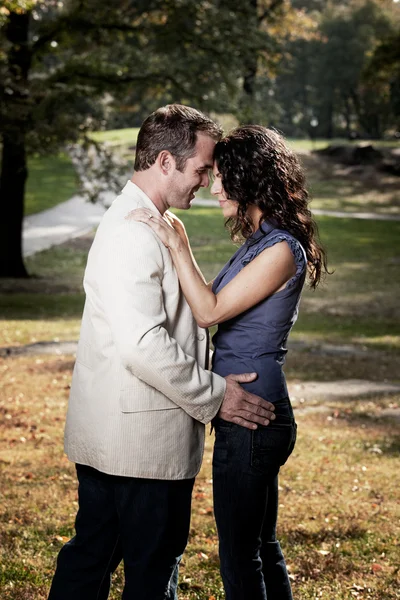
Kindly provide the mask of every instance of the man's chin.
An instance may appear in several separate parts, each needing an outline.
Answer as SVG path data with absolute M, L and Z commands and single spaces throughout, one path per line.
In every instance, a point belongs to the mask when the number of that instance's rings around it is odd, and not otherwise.
M 185 210 L 190 209 L 192 205 L 193 200 L 195 199 L 195 195 L 194 194 L 186 201 L 184 206 L 182 206 L 182 209 Z

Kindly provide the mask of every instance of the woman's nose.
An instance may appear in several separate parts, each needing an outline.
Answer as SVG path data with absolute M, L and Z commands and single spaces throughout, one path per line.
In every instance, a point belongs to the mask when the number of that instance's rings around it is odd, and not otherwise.
M 216 195 L 218 194 L 220 190 L 219 191 L 218 179 L 215 179 L 212 185 L 210 190 L 211 194 Z

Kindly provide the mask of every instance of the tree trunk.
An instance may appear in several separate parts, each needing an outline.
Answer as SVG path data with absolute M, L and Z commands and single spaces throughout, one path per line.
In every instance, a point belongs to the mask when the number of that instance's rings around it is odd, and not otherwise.
M 254 52 L 247 56 L 244 66 L 243 79 L 243 93 L 240 105 L 240 119 L 242 123 L 251 123 L 254 119 L 254 96 L 257 71 L 258 53 L 255 49 Z M 258 21 L 257 11 L 258 7 L 258 0 L 249 0 L 251 19 L 255 25 Z
M 23 262 L 22 251 L 22 231 L 25 185 L 27 174 L 25 150 L 25 139 L 20 135 L 18 139 L 13 139 L 4 133 L 3 138 L 2 160 L 0 182 L 0 203 L 2 215 L 0 222 L 0 277 L 20 278 L 28 276 Z
M 333 103 L 330 99 L 327 104 L 326 123 L 326 137 L 331 140 L 334 136 L 334 127 L 333 122 L 334 108 Z
M 345 121 L 346 135 L 347 139 L 351 140 L 352 138 L 351 117 L 351 107 L 349 98 L 347 95 L 343 95 L 343 102 L 344 114 L 343 114 Z
M 23 262 L 22 251 L 22 232 L 25 186 L 27 175 L 25 140 L 30 111 L 28 92 L 28 75 L 31 64 L 31 51 L 29 47 L 28 36 L 30 12 L 16 13 L 10 12 L 6 29 L 6 35 L 9 42 L 7 84 L 8 91 L 4 95 L 4 113 L 5 117 L 2 124 L 2 140 L 3 144 L 0 179 L 0 204 L 1 208 L 0 231 L 0 277 L 14 277 L 19 278 L 28 276 Z

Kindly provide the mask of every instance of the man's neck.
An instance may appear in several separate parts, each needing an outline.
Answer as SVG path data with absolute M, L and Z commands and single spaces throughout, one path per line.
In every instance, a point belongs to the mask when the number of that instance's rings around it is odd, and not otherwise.
M 168 205 L 164 199 L 158 188 L 157 182 L 150 172 L 148 170 L 144 171 L 139 171 L 134 173 L 131 179 L 132 183 L 138 186 L 149 198 L 153 203 L 159 212 L 163 215 L 168 208 Z

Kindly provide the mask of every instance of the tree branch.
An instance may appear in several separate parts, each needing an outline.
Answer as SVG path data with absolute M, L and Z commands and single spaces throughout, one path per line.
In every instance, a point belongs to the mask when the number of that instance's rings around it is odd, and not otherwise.
M 82 18 L 60 17 L 57 24 L 54 28 L 40 36 L 38 40 L 32 44 L 32 54 L 36 53 L 59 34 L 67 31 L 72 28 L 76 31 L 80 31 L 84 32 L 93 30 L 100 31 L 119 31 L 129 33 L 143 32 L 143 27 L 135 26 L 124 23 L 96 23 Z
M 283 4 L 283 0 L 272 0 L 270 6 L 258 17 L 258 21 L 260 25 L 264 20 L 266 18 L 272 14 L 278 8 Z
M 150 73 L 138 75 L 126 75 L 118 76 L 113 73 L 99 72 L 95 72 L 79 68 L 74 68 L 72 70 L 57 74 L 47 80 L 47 82 L 52 84 L 63 83 L 69 83 L 74 79 L 79 80 L 83 79 L 86 83 L 90 81 L 95 83 L 112 85 L 116 86 L 120 85 L 123 86 L 131 83 L 144 82 L 155 83 L 168 81 L 175 86 L 177 90 L 184 94 L 189 93 L 185 86 L 172 76 L 164 73 Z

